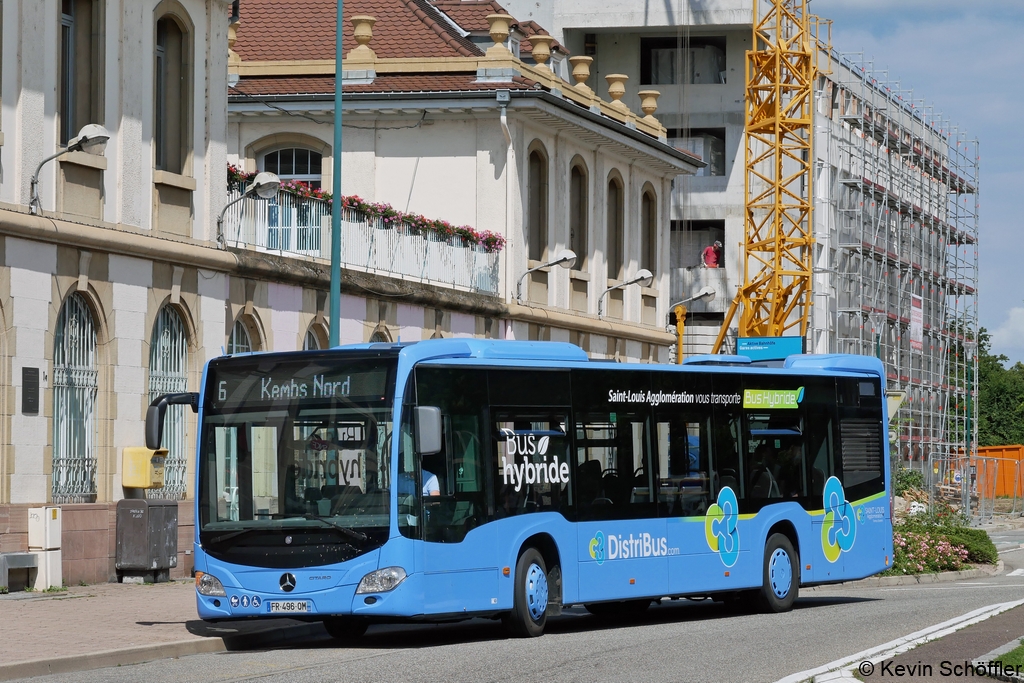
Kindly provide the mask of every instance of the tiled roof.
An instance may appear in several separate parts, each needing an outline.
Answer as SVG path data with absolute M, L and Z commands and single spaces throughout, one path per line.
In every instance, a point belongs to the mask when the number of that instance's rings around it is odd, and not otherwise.
M 336 0 L 246 0 L 241 5 L 241 19 L 234 48 L 243 61 L 312 60 L 331 60 L 335 55 Z M 398 58 L 479 56 L 483 51 L 462 35 L 426 0 L 350 0 L 344 4 L 345 19 L 343 37 L 346 53 L 357 45 L 352 34 L 353 29 L 349 19 L 357 15 L 371 15 L 377 19 L 369 47 L 374 50 L 379 58 Z
M 488 32 L 489 28 L 486 18 L 489 14 L 500 13 L 506 13 L 506 9 L 493 0 L 431 0 L 433 5 L 442 11 L 465 31 L 470 32 Z M 524 22 L 517 22 L 517 26 L 527 37 L 537 33 L 549 33 L 535 22 L 531 20 Z M 520 52 L 527 54 L 532 53 L 532 44 L 527 40 L 520 43 Z M 552 43 L 552 47 L 568 54 L 567 50 L 557 41 Z
M 513 77 L 512 83 L 477 83 L 475 74 L 467 73 L 445 74 L 441 73 L 417 74 L 380 74 L 369 84 L 346 84 L 344 93 L 386 93 L 407 92 L 411 93 L 438 92 L 483 91 L 501 89 L 528 89 L 534 86 L 534 81 L 518 76 Z M 229 94 L 239 94 L 255 96 L 270 95 L 333 95 L 335 78 L 328 76 L 309 76 L 305 77 L 262 77 L 244 78 L 237 83 Z

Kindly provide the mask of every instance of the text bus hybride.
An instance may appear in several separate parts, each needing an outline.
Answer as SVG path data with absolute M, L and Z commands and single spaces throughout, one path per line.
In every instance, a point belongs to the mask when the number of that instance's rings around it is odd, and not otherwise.
M 198 612 L 206 620 L 284 616 L 322 621 L 334 637 L 358 637 L 371 622 L 501 617 L 516 635 L 538 635 L 564 605 L 582 604 L 596 614 L 636 613 L 660 598 L 706 596 L 775 611 L 790 610 L 801 586 L 862 578 L 886 569 L 892 554 L 884 379 L 879 361 L 861 356 L 792 356 L 782 368 L 755 367 L 741 358 L 675 366 L 598 363 L 567 343 L 439 340 L 407 345 L 358 345 L 328 351 L 245 355 L 212 360 L 205 369 L 201 396 L 182 394 L 157 398 L 147 418 L 147 442 L 156 448 L 166 405 L 191 402 L 199 411 L 195 556 Z

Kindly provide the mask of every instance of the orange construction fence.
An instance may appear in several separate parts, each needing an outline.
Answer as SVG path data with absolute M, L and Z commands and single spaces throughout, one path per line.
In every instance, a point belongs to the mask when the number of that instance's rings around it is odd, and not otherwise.
M 977 451 L 978 458 L 993 458 L 1000 459 L 995 482 L 995 496 L 1021 496 L 1024 492 L 1022 488 L 1024 484 L 1024 445 L 980 446 Z

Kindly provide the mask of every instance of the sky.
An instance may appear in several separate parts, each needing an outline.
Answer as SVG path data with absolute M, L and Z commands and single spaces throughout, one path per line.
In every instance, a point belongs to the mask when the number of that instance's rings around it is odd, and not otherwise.
M 979 309 L 980 324 L 992 335 L 992 353 L 1003 354 L 1013 362 L 1024 361 L 1024 213 L 1019 204 L 1024 201 L 1024 0 L 810 0 L 810 12 L 832 21 L 832 46 L 843 53 L 864 53 L 865 59 L 874 61 L 876 70 L 888 70 L 890 78 L 913 90 L 915 99 L 923 99 L 980 142 Z

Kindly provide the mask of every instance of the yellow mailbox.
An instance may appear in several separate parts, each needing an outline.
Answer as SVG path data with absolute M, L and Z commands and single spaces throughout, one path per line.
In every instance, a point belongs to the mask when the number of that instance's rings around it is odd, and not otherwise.
M 164 449 L 153 450 L 143 447 L 125 447 L 122 451 L 122 486 L 129 488 L 160 488 L 164 486 L 164 465 L 168 450 Z

